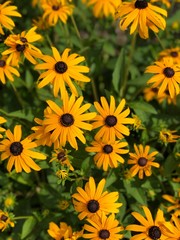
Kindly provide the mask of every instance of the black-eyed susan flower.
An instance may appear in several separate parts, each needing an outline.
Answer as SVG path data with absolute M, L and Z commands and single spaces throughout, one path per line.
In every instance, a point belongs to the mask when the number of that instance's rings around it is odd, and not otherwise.
M 54 222 L 50 222 L 49 225 L 49 229 L 47 231 L 50 236 L 54 239 L 57 240 L 63 239 L 67 239 L 71 240 L 69 239 L 75 240 L 81 237 L 83 233 L 83 231 L 75 232 L 73 232 L 72 227 L 68 225 L 64 222 L 60 222 L 59 226 L 55 223 Z
M 121 225 L 120 227 L 119 221 L 116 219 L 114 214 L 107 216 L 104 214 L 101 215 L 103 216 L 95 216 L 91 219 L 87 219 L 87 220 L 89 224 L 85 224 L 84 227 L 85 230 L 89 232 L 88 233 L 84 233 L 83 236 L 85 239 L 98 240 L 118 240 L 123 238 L 123 234 L 121 233 L 124 229 Z
M 180 90 L 179 84 L 180 82 L 180 66 L 176 64 L 174 64 L 172 57 L 164 57 L 161 61 L 157 61 L 153 64 L 155 65 L 148 66 L 145 71 L 145 73 L 150 73 L 154 74 L 147 82 L 148 84 L 152 84 L 151 86 L 152 88 L 156 88 L 159 87 L 158 90 L 158 96 L 160 95 L 167 90 L 169 91 L 171 98 L 173 98 L 177 95 L 179 94 Z
M 11 172 L 13 165 L 15 165 L 15 171 L 18 173 L 23 171 L 21 170 L 23 170 L 28 173 L 33 169 L 33 170 L 38 171 L 42 169 L 32 160 L 32 158 L 39 159 L 46 159 L 46 157 L 44 154 L 30 150 L 37 146 L 35 142 L 32 142 L 27 136 L 25 139 L 21 140 L 22 133 L 21 126 L 22 125 L 16 125 L 14 129 L 14 133 L 13 133 L 9 130 L 10 129 L 6 130 L 6 136 L 7 138 L 1 141 L 0 144 L 1 159 L 2 161 L 6 159 L 8 159 L 7 168 L 8 172 Z
M 154 5 L 146 0 L 133 0 L 129 2 L 126 1 L 121 3 L 119 7 L 118 6 L 117 11 L 115 15 L 116 19 L 120 17 L 120 21 L 119 25 L 120 29 L 124 31 L 130 26 L 130 34 L 132 34 L 136 31 L 138 31 L 141 38 L 147 39 L 149 36 L 149 29 L 150 29 L 156 33 L 161 29 L 164 30 L 166 26 L 166 22 L 163 16 L 167 17 L 167 11 L 161 8 Z
M 156 98 L 160 105 L 163 101 L 165 101 L 169 104 L 171 104 L 176 105 L 177 103 L 177 96 L 175 95 L 172 99 L 171 97 L 168 89 L 166 90 L 161 94 L 157 95 L 156 94 Z
M 178 131 L 174 130 L 163 129 L 160 131 L 159 138 L 163 143 L 167 143 L 176 142 L 179 137 L 180 139 L 180 135 L 178 135 L 174 134 Z
M 95 215 L 99 215 L 99 217 L 103 211 L 106 215 L 110 213 L 115 213 L 119 212 L 119 207 L 121 207 L 123 203 L 116 203 L 117 199 L 118 200 L 119 196 L 118 192 L 114 192 L 108 193 L 108 191 L 103 191 L 106 181 L 107 180 L 103 179 L 98 183 L 97 188 L 95 181 L 93 177 L 90 177 L 88 182 L 85 185 L 84 189 L 80 187 L 77 187 L 77 192 L 79 193 L 75 193 L 72 195 L 74 207 L 77 212 L 79 212 L 78 218 L 81 220 L 87 217 L 87 218 L 91 218 Z
M 135 123 L 133 118 L 129 118 L 127 117 L 130 113 L 130 109 L 128 108 L 124 110 L 125 105 L 126 103 L 125 99 L 122 99 L 116 109 L 115 102 L 115 98 L 112 96 L 110 96 L 110 103 L 109 105 L 105 97 L 101 97 L 101 106 L 99 102 L 94 102 L 94 105 L 99 114 L 94 118 L 95 122 L 92 123 L 93 127 L 93 129 L 99 128 L 100 126 L 100 130 L 96 133 L 95 138 L 96 139 L 101 139 L 101 138 L 105 141 L 115 141 L 115 138 L 121 139 L 125 136 L 129 136 L 130 132 L 128 128 L 124 125 L 127 124 L 131 124 Z
M 83 73 L 88 73 L 90 69 L 86 66 L 77 65 L 85 60 L 86 59 L 82 56 L 77 55 L 79 54 L 74 53 L 69 55 L 70 49 L 66 48 L 63 52 L 61 56 L 59 52 L 55 47 L 52 47 L 53 57 L 52 56 L 44 55 L 42 59 L 46 63 L 43 63 L 36 65 L 35 69 L 42 70 L 47 70 L 40 75 L 39 78 L 41 80 L 39 84 L 38 83 L 38 88 L 41 88 L 45 86 L 50 83 L 53 85 L 53 90 L 54 96 L 58 97 L 58 94 L 59 90 L 61 94 L 61 98 L 65 93 L 66 89 L 66 85 L 70 88 L 71 92 L 75 94 L 77 97 L 78 93 L 77 90 L 72 81 L 72 79 L 84 82 L 89 82 L 90 78 L 82 74 Z
M 172 210 L 175 215 L 180 215 L 180 190 L 177 195 L 178 196 L 173 196 L 166 194 L 165 194 L 161 197 L 164 197 L 162 198 L 166 200 L 171 204 L 165 208 L 167 208 L 167 212 L 172 212 Z
M 157 98 L 158 88 L 149 87 L 145 87 L 147 88 L 144 88 L 143 92 L 144 96 L 144 98 L 147 102 L 151 101 L 156 98 Z
M 123 163 L 124 163 L 124 159 L 121 156 L 121 154 L 126 154 L 130 151 L 129 150 L 124 148 L 128 146 L 128 143 L 124 141 L 106 141 L 108 142 L 102 141 L 101 139 L 96 141 L 96 140 L 91 143 L 92 146 L 87 147 L 84 149 L 88 152 L 92 152 L 96 153 L 94 157 L 94 161 L 98 168 L 100 168 L 102 167 L 104 171 L 107 171 L 109 167 L 112 168 L 117 168 L 118 166 L 118 162 Z
M 94 16 L 98 18 L 103 17 L 108 17 L 110 16 L 114 18 L 114 16 L 116 9 L 120 4 L 121 0 L 105 0 L 107 1 L 101 0 L 90 0 L 87 2 L 88 6 L 93 6 L 93 12 Z
M 133 120 L 134 118 L 134 123 L 132 127 L 133 127 L 134 130 L 144 129 L 145 127 L 143 125 L 141 120 L 137 115 L 133 114 L 132 113 Z
M 21 17 L 21 14 L 17 12 L 17 7 L 13 5 L 10 5 L 11 1 L 6 1 L 2 4 L 0 4 L 0 34 L 4 35 L 4 31 L 3 28 L 5 28 L 9 30 L 14 30 L 12 29 L 16 26 L 15 25 L 13 21 L 10 17 Z
M 174 64 L 180 64 L 180 47 L 176 47 L 174 48 L 169 48 L 164 50 L 159 53 L 159 58 L 162 59 L 164 57 L 172 57 Z
M 70 169 L 69 170 L 73 171 L 74 170 L 73 166 L 72 166 L 69 158 L 67 149 L 59 148 L 58 149 L 54 149 L 53 154 L 52 152 L 52 157 L 50 161 L 50 162 L 55 161 L 61 165 L 59 166 L 66 166 Z
M 3 117 L 0 116 L 0 125 L 6 122 L 8 121 Z M 0 127 L 0 138 L 2 138 L 3 137 L 1 133 L 6 131 L 7 130 L 2 127 Z
M 171 221 L 169 222 L 165 222 L 164 225 L 165 228 L 163 229 L 163 233 L 166 237 L 166 240 L 179 240 L 180 238 L 180 218 L 176 217 L 178 216 L 172 215 Z
M 30 138 L 35 141 L 38 146 L 42 145 L 43 146 L 52 146 L 54 143 L 54 147 L 55 149 L 59 147 L 59 142 L 58 138 L 55 142 L 52 142 L 51 137 L 52 131 L 48 132 L 45 132 L 45 125 L 43 124 L 43 120 L 39 119 L 40 118 L 35 118 L 34 120 L 38 125 L 35 126 L 30 129 L 34 131 L 34 133 L 30 134 L 29 137 Z M 52 114 L 52 111 L 50 107 L 47 107 L 44 111 L 44 118 L 46 118 L 46 115 L 51 114 Z
M 2 51 L 2 55 L 8 55 L 8 63 L 14 66 L 19 66 L 19 62 L 22 62 L 24 56 L 27 60 L 29 60 L 32 64 L 36 64 L 38 62 L 34 59 L 37 58 L 41 58 L 42 56 L 42 54 L 40 50 L 31 43 L 33 43 L 41 39 L 42 38 L 41 35 L 36 33 L 36 31 L 37 27 L 33 27 L 27 31 L 24 31 L 19 34 L 10 34 L 6 39 L 4 42 L 8 47 L 11 47 L 3 52 Z
M 145 217 L 140 214 L 141 213 L 136 212 L 132 212 L 133 217 L 141 224 L 137 225 L 139 224 L 131 224 L 126 227 L 126 230 L 129 230 L 133 232 L 139 232 L 129 239 L 132 240 L 156 240 L 162 239 L 161 240 L 167 239 L 166 238 L 162 231 L 163 227 L 163 225 L 165 222 L 163 211 L 160 209 L 157 210 L 157 213 L 154 220 L 153 219 L 152 215 L 148 207 L 144 206 L 142 206 L 143 210 L 145 214 Z
M 2 231 L 2 232 L 9 227 L 14 227 L 15 224 L 14 223 L 10 218 L 10 216 L 8 212 L 5 212 L 0 209 L 0 231 Z
M 67 179 L 69 175 L 68 171 L 64 169 L 61 169 L 57 171 L 56 174 L 57 177 L 62 180 L 66 180 Z
M 7 79 L 11 81 L 14 81 L 14 76 L 12 75 L 15 75 L 19 77 L 20 75 L 17 69 L 13 67 L 9 64 L 9 61 L 7 61 L 7 57 L 2 57 L 0 60 L 0 81 L 4 84 L 5 84 Z
M 65 24 L 66 24 L 68 17 L 68 16 L 72 15 L 74 6 L 71 4 L 66 3 L 68 2 L 56 0 L 52 0 L 50 1 L 46 1 L 46 2 L 42 4 L 42 9 L 44 10 L 43 17 L 47 21 L 49 25 L 53 26 L 57 24 L 58 20 L 59 20 Z
M 85 122 L 91 120 L 96 116 L 96 112 L 92 112 L 84 113 L 90 108 L 91 104 L 87 103 L 81 106 L 82 103 L 84 98 L 82 96 L 76 99 L 76 98 L 73 94 L 69 97 L 66 91 L 63 99 L 63 103 L 62 107 L 58 106 L 56 103 L 51 100 L 48 100 L 47 102 L 52 111 L 52 113 L 46 115 L 46 119 L 42 122 L 45 126 L 45 133 L 51 132 L 51 138 L 52 142 L 59 140 L 59 142 L 60 146 L 64 147 L 68 141 L 72 147 L 76 149 L 78 149 L 77 138 L 84 144 L 86 143 L 86 139 L 85 139 L 83 131 L 81 129 L 92 131 L 92 124 Z
M 158 168 L 160 167 L 159 163 L 154 162 L 155 158 L 154 156 L 158 154 L 157 150 L 150 153 L 149 154 L 150 148 L 149 144 L 148 146 L 147 144 L 144 148 L 142 144 L 141 143 L 138 147 L 135 143 L 134 145 L 135 153 L 129 153 L 130 157 L 130 158 L 127 163 L 129 164 L 133 164 L 134 166 L 130 168 L 131 175 L 134 176 L 137 174 L 140 179 L 143 179 L 144 175 L 149 176 L 152 174 L 151 167 L 155 167 Z

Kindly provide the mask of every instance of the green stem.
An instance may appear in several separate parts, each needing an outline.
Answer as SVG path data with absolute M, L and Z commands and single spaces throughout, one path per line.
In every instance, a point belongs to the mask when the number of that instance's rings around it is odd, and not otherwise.
M 132 38 L 131 43 L 131 47 L 127 62 L 125 69 L 123 81 L 122 85 L 120 89 L 120 97 L 123 98 L 125 96 L 127 85 L 129 70 L 132 60 L 134 51 L 135 49 L 137 34 L 137 32 L 135 32 Z
M 16 220 L 27 219 L 33 216 L 17 216 L 19 217 L 14 217 L 13 220 Z
M 9 81 L 17 98 L 18 101 L 22 109 L 24 107 L 24 103 L 16 88 L 13 83 L 14 82 Z
M 164 51 L 165 47 L 158 35 L 158 34 L 154 32 L 155 35 L 161 46 Z
M 76 32 L 76 34 L 81 41 L 82 39 L 80 33 L 74 18 L 72 14 L 71 17 L 70 15 L 71 19 L 73 25 Z

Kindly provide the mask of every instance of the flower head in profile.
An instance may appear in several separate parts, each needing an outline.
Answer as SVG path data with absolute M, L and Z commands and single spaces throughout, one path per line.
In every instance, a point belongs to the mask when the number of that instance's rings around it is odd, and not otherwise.
M 13 29 L 15 26 L 14 21 L 9 17 L 21 17 L 21 14 L 17 12 L 17 7 L 13 5 L 10 5 L 11 1 L 5 1 L 2 5 L 0 2 L 0 34 L 4 35 L 4 31 L 3 28 L 5 28 L 9 30 L 13 30 Z
M 88 233 L 84 233 L 83 236 L 83 238 L 91 240 L 118 240 L 123 238 L 123 234 L 121 233 L 124 229 L 121 225 L 120 227 L 119 221 L 116 219 L 114 214 L 107 216 L 104 214 L 103 213 L 101 217 L 97 215 L 92 218 L 93 219 L 87 219 L 87 220 L 89 224 L 85 224 L 84 227 L 85 230 L 89 232 Z
M 110 213 L 115 213 L 119 212 L 119 207 L 122 206 L 122 203 L 116 203 L 117 199 L 118 200 L 119 196 L 118 192 L 114 192 L 108 193 L 108 191 L 103 191 L 106 182 L 104 178 L 98 183 L 97 188 L 93 177 L 90 177 L 88 182 L 85 185 L 84 189 L 80 187 L 77 187 L 77 192 L 79 193 L 75 193 L 72 195 L 74 207 L 77 212 L 79 212 L 78 218 L 81 220 L 87 217 L 87 218 L 91 218 L 95 215 L 97 215 L 101 216 L 101 214 L 103 211 L 106 215 Z
M 14 76 L 12 75 L 16 75 L 18 78 L 20 75 L 17 69 L 13 67 L 9 64 L 9 61 L 7 61 L 7 57 L 2 57 L 0 60 L 0 81 L 4 84 L 6 83 L 7 79 L 11 81 L 14 81 Z
M 43 59 L 44 63 L 39 63 L 41 64 L 36 65 L 35 69 L 42 70 L 47 70 L 39 76 L 40 81 L 37 88 L 41 88 L 45 86 L 50 83 L 53 85 L 53 92 L 55 97 L 59 96 L 58 95 L 59 90 L 61 94 L 61 98 L 65 93 L 67 85 L 70 88 L 71 92 L 78 96 L 78 93 L 76 88 L 72 81 L 72 79 L 84 82 L 89 82 L 90 80 L 91 79 L 81 73 L 88 73 L 90 69 L 86 66 L 82 66 L 78 64 L 82 62 L 86 59 L 82 56 L 77 55 L 79 54 L 74 53 L 69 55 L 70 49 L 66 48 L 63 52 L 61 56 L 59 52 L 55 47 L 52 47 L 53 57 L 52 56 L 44 55 L 42 59 Z
M 110 16 L 114 18 L 114 16 L 116 9 L 120 4 L 120 0 L 105 0 L 107 1 L 101 0 L 89 0 L 87 3 L 88 6 L 93 6 L 93 12 L 94 16 L 98 18 L 103 17 L 108 17 Z
M 66 1 L 52 0 L 51 1 L 47 1 L 42 4 L 42 8 L 44 12 L 43 14 L 43 18 L 47 21 L 49 25 L 53 26 L 57 24 L 58 20 L 59 20 L 65 24 L 66 24 L 68 17 L 68 16 L 72 15 L 74 6 L 72 4 L 68 4 Z
M 167 143 L 176 142 L 179 137 L 180 139 L 180 135 L 178 135 L 174 134 L 178 131 L 174 130 L 163 129 L 160 131 L 159 138 L 163 143 Z
M 180 64 L 180 47 L 176 47 L 174 48 L 169 48 L 164 50 L 159 53 L 159 58 L 162 59 L 164 57 L 172 57 L 174 64 Z
M 54 150 L 52 154 L 52 157 L 50 161 L 50 162 L 55 161 L 59 164 L 61 165 L 59 166 L 66 166 L 70 169 L 69 170 L 73 171 L 74 170 L 73 166 L 72 166 L 69 158 L 67 149 L 64 149 L 60 147 L 61 148 L 55 149 Z
M 45 133 L 51 132 L 51 138 L 52 142 L 56 142 L 58 139 L 59 141 L 60 146 L 64 147 L 68 141 L 72 147 L 78 150 L 77 137 L 84 145 L 86 141 L 83 131 L 80 129 L 92 131 L 92 124 L 85 122 L 91 120 L 96 116 L 96 112 L 90 112 L 84 113 L 90 108 L 91 104 L 87 103 L 83 105 L 82 104 L 83 100 L 82 96 L 76 99 L 76 98 L 73 94 L 69 97 L 67 92 L 66 91 L 63 99 L 63 103 L 62 107 L 58 106 L 56 103 L 51 100 L 48 100 L 47 102 L 52 111 L 52 113 L 47 114 L 45 119 L 43 123 L 45 127 Z
M 124 31 L 130 26 L 130 34 L 133 34 L 137 30 L 140 36 L 140 37 L 145 39 L 149 38 L 149 29 L 150 29 L 156 33 L 161 29 L 164 30 L 166 26 L 166 22 L 163 16 L 167 17 L 167 11 L 161 8 L 154 5 L 150 2 L 146 0 L 132 0 L 129 2 L 125 1 L 120 4 L 115 15 L 116 19 L 120 17 L 120 21 L 119 25 L 120 29 Z
M 180 215 L 180 190 L 177 195 L 178 196 L 173 196 L 166 194 L 165 193 L 162 197 L 169 202 L 169 205 L 165 208 L 167 208 L 167 212 L 172 212 L 173 210 L 174 215 Z
M 146 128 L 143 126 L 143 124 L 141 120 L 137 115 L 133 114 L 132 113 L 133 120 L 134 118 L 134 123 L 132 127 L 133 127 L 134 130 L 138 130 Z
M 42 38 L 40 34 L 38 34 L 35 32 L 37 28 L 35 27 L 33 27 L 27 31 L 24 31 L 19 34 L 11 34 L 6 38 L 7 39 L 3 42 L 10 48 L 1 53 L 3 54 L 1 55 L 8 55 L 8 63 L 14 66 L 19 66 L 19 62 L 22 62 L 23 58 L 24 57 L 33 64 L 36 64 L 37 62 L 35 58 L 41 58 L 42 56 L 42 54 L 40 50 L 31 43 L 33 43 L 41 39 Z
M 3 160 L 8 159 L 7 168 L 8 172 L 11 172 L 13 165 L 15 165 L 15 170 L 17 173 L 22 172 L 23 169 L 27 173 L 31 172 L 31 169 L 38 171 L 42 169 L 32 160 L 32 158 L 39 159 L 46 159 L 46 157 L 44 154 L 30 150 L 37 146 L 36 143 L 32 142 L 27 136 L 25 139 L 21 140 L 22 134 L 21 125 L 16 125 L 14 129 L 14 133 L 13 133 L 9 130 L 10 129 L 6 130 L 6 136 L 7 138 L 1 141 L 0 144 L 0 152 L 2 152 L 1 156 L 1 160 Z
M 109 141 L 107 142 L 103 141 L 100 139 L 101 140 L 96 140 L 91 143 L 92 146 L 86 147 L 85 151 L 86 150 L 88 152 L 92 152 L 96 153 L 94 157 L 95 164 L 96 164 L 98 168 L 101 168 L 102 167 L 104 171 L 107 171 L 109 167 L 112 168 L 117 168 L 118 166 L 118 162 L 123 163 L 124 163 L 124 159 L 121 156 L 121 154 L 126 154 L 130 151 L 124 147 L 128 147 L 128 143 L 124 141 L 112 141 L 114 142 Z
M 135 143 L 134 145 L 135 153 L 129 153 L 130 157 L 130 158 L 127 163 L 129 164 L 133 164 L 134 166 L 130 168 L 131 175 L 134 176 L 137 174 L 140 179 L 144 179 L 144 175 L 149 176 L 152 174 L 151 167 L 155 167 L 157 168 L 160 166 L 159 163 L 154 162 L 155 158 L 154 156 L 158 154 L 157 150 L 150 153 L 149 154 L 150 148 L 149 144 L 148 146 L 147 144 L 144 148 L 142 144 L 141 143 L 138 147 Z
M 139 232 L 132 237 L 129 239 L 134 240 L 157 240 L 159 239 L 164 240 L 166 239 L 165 235 L 163 233 L 163 225 L 165 222 L 163 211 L 160 209 L 157 210 L 157 213 L 154 220 L 148 207 L 144 206 L 142 206 L 145 216 L 145 217 L 140 214 L 141 213 L 136 212 L 132 212 L 133 217 L 141 224 L 131 224 L 126 227 L 126 230 L 129 230 L 135 232 Z
M 180 238 L 180 218 L 179 218 L 173 214 L 171 218 L 171 221 L 169 222 L 165 222 L 164 224 L 164 228 L 165 226 L 163 233 L 166 237 L 166 240 L 179 240 Z
M 152 88 L 156 88 L 159 87 L 158 90 L 158 96 L 159 96 L 167 90 L 169 91 L 171 99 L 172 98 L 173 98 L 180 93 L 180 89 L 179 85 L 180 81 L 180 69 L 179 65 L 175 64 L 174 63 L 172 57 L 164 57 L 161 61 L 157 61 L 153 64 L 155 65 L 148 66 L 145 71 L 145 73 L 150 73 L 154 74 L 147 82 L 148 84 L 152 84 L 151 86 Z
M 0 125 L 4 123 L 8 121 L 3 117 L 0 116 Z M 0 138 L 2 138 L 3 137 L 1 133 L 7 131 L 2 127 L 0 126 Z
M 64 222 L 60 222 L 59 226 L 55 223 L 54 222 L 50 222 L 49 225 L 49 229 L 47 231 L 48 233 L 53 239 L 58 240 L 62 239 L 75 240 L 81 237 L 82 237 L 83 231 L 75 232 L 73 232 L 72 227 L 68 225 Z
M 14 223 L 15 222 L 11 221 L 10 216 L 8 212 L 5 212 L 0 209 L 0 231 L 2 231 L 2 232 L 10 226 L 10 227 L 14 227 Z
M 112 96 L 110 96 L 110 103 L 109 105 L 105 97 L 101 97 L 101 106 L 99 102 L 94 102 L 94 105 L 99 114 L 94 118 L 95 122 L 92 123 L 94 129 L 99 128 L 100 126 L 100 130 L 96 133 L 95 138 L 96 139 L 98 140 L 102 138 L 105 141 L 115 141 L 115 138 L 121 139 L 124 138 L 124 135 L 129 136 L 130 132 L 128 128 L 124 125 L 127 124 L 132 124 L 134 123 L 134 119 L 126 117 L 130 114 L 130 109 L 128 108 L 124 110 L 125 105 L 126 103 L 125 98 L 121 100 L 117 107 L 115 105 L 115 98 Z

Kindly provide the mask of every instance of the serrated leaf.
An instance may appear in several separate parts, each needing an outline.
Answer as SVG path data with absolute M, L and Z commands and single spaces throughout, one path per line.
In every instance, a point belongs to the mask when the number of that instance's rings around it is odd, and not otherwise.
M 119 93 L 120 86 L 121 82 L 122 77 L 123 79 L 124 74 L 125 58 L 125 52 L 124 48 L 122 48 L 119 55 L 117 60 L 115 66 L 112 76 L 112 80 L 113 86 L 115 91 Z

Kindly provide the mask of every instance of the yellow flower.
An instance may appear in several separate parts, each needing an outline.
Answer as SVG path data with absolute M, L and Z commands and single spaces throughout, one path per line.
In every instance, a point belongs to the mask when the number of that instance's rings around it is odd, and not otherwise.
M 13 165 L 15 165 L 15 169 L 17 173 L 22 172 L 22 169 L 23 170 L 28 173 L 32 170 L 31 169 L 38 171 L 42 169 L 32 160 L 32 158 L 39 159 L 46 159 L 46 157 L 44 154 L 29 150 L 38 146 L 27 137 L 23 140 L 21 140 L 22 133 L 21 126 L 22 125 L 16 125 L 14 129 L 14 134 L 8 129 L 6 133 L 7 138 L 1 141 L 0 144 L 0 152 L 2 152 L 1 157 L 2 161 L 8 158 L 7 168 L 8 172 L 11 172 Z
M 140 213 L 136 212 L 132 212 L 132 214 L 135 218 L 136 220 L 140 222 L 141 225 L 135 224 L 131 224 L 126 227 L 126 230 L 129 230 L 135 232 L 140 232 L 129 239 L 131 240 L 161 240 L 165 240 L 166 238 L 164 234 L 163 233 L 163 225 L 165 222 L 164 216 L 163 215 L 163 211 L 159 209 L 158 210 L 154 221 L 150 211 L 147 206 L 142 206 L 143 210 L 145 214 L 145 217 L 143 217 Z
M 76 88 L 72 82 L 72 79 L 84 82 L 89 82 L 90 80 L 91 79 L 81 73 L 85 73 L 89 72 L 89 68 L 86 66 L 77 65 L 85 60 L 85 58 L 84 57 L 74 53 L 69 55 L 70 49 L 66 48 L 61 55 L 55 47 L 52 47 L 53 57 L 46 55 L 45 54 L 42 58 L 45 63 L 43 63 L 36 65 L 35 69 L 42 70 L 46 70 L 48 71 L 44 72 L 39 76 L 40 82 L 38 85 L 38 88 L 41 88 L 45 86 L 50 83 L 53 85 L 53 92 L 55 97 L 59 96 L 58 95 L 59 90 L 62 98 L 64 96 L 66 89 L 66 85 L 70 88 L 71 92 L 78 96 L 78 93 Z
M 156 88 L 159 86 L 160 86 L 158 90 L 158 96 L 159 96 L 167 90 L 169 91 L 171 98 L 173 98 L 180 93 L 180 89 L 179 85 L 180 81 L 180 69 L 179 65 L 175 64 L 174 63 L 172 57 L 164 57 L 161 61 L 157 61 L 152 65 L 147 67 L 145 73 L 152 73 L 155 75 L 149 79 L 147 83 L 149 84 L 153 83 L 151 87 Z
M 119 167 L 118 166 L 118 162 L 123 163 L 124 163 L 124 159 L 121 156 L 121 154 L 125 154 L 129 152 L 129 150 L 123 148 L 128 146 L 128 143 L 124 141 L 110 141 L 106 142 L 101 140 L 96 140 L 91 143 L 92 146 L 86 148 L 85 150 L 88 152 L 94 152 L 96 153 L 94 157 L 95 164 L 96 164 L 98 168 L 104 167 L 103 168 L 103 170 L 106 171 L 108 170 L 108 167 L 115 168 Z
M 169 212 L 173 211 L 175 215 L 176 215 L 180 214 L 180 191 L 179 191 L 177 196 L 173 196 L 166 194 L 165 193 L 162 197 L 170 203 L 170 204 L 167 208 L 167 212 Z
M 52 142 L 59 140 L 60 146 L 64 147 L 68 141 L 72 147 L 76 149 L 78 149 L 77 138 L 84 144 L 86 143 L 86 139 L 85 139 L 83 131 L 81 129 L 92 131 L 92 126 L 90 123 L 84 122 L 91 120 L 95 117 L 96 113 L 92 112 L 88 113 L 83 113 L 90 108 L 91 104 L 87 103 L 82 106 L 81 105 L 83 101 L 83 97 L 82 96 L 76 99 L 75 95 L 68 96 L 67 92 L 66 92 L 63 99 L 63 103 L 62 107 L 60 107 L 54 102 L 50 100 L 47 101 L 48 104 L 52 111 L 52 113 L 46 115 L 46 119 L 42 122 L 45 126 L 45 133 L 51 132 L 51 138 Z
M 152 0 L 149 2 L 153 3 L 157 3 L 155 2 L 160 3 L 164 4 L 167 8 L 170 8 L 171 4 L 172 3 L 168 0 Z
M 61 208 L 59 209 L 64 210 L 68 208 L 70 204 L 67 200 L 59 200 L 58 204 L 58 208 Z
M 164 30 L 166 26 L 166 22 L 163 17 L 163 16 L 167 16 L 167 11 L 159 7 L 155 6 L 146 0 L 133 0 L 129 2 L 122 2 L 118 8 L 117 7 L 117 11 L 115 15 L 116 19 L 120 17 L 120 21 L 119 25 L 120 29 L 124 31 L 130 26 L 130 34 L 132 34 L 136 31 L 138 31 L 141 38 L 147 39 L 149 36 L 149 28 L 156 33 L 161 29 Z
M 176 48 L 172 48 L 166 49 L 160 52 L 159 55 L 160 59 L 164 57 L 172 57 L 174 64 L 180 64 L 180 47 L 174 47 Z
M 66 149 L 65 150 L 62 148 L 57 148 L 59 149 L 55 149 L 53 152 L 52 157 L 50 161 L 51 162 L 55 160 L 56 161 L 59 163 L 61 164 L 59 165 L 66 166 L 72 171 L 74 170 L 73 166 L 72 166 L 70 161 L 69 158 L 68 153 Z
M 10 227 L 14 227 L 14 222 L 12 222 L 9 216 L 8 212 L 5 212 L 0 209 L 0 231 L 2 231 L 2 232 L 10 226 Z
M 170 222 L 165 222 L 164 224 L 164 228 L 165 226 L 163 233 L 166 237 L 166 240 L 179 240 L 180 238 L 180 219 L 176 216 L 174 215 L 173 214 Z
M 123 238 L 123 234 L 121 233 L 119 233 L 125 229 L 121 226 L 119 226 L 119 221 L 116 219 L 114 214 L 109 215 L 108 217 L 104 215 L 103 213 L 101 217 L 97 216 L 95 216 L 91 219 L 87 219 L 87 220 L 90 225 L 86 224 L 84 225 L 84 229 L 88 231 L 90 233 L 84 233 L 83 236 L 84 238 L 94 240 L 118 240 Z
M 83 231 L 75 232 L 72 231 L 72 227 L 67 225 L 68 224 L 64 222 L 60 222 L 60 226 L 59 226 L 53 222 L 50 222 L 49 225 L 48 233 L 53 239 L 58 240 L 62 239 L 67 240 L 75 240 L 81 237 L 82 237 Z
M 142 129 L 144 129 L 144 127 L 141 120 L 137 115 L 133 114 L 132 115 L 134 120 L 133 129 L 137 130 Z
M 56 176 L 61 179 L 64 180 L 68 178 L 68 171 L 63 169 L 61 170 L 59 170 L 56 172 Z
M 103 191 L 105 184 L 106 180 L 104 179 L 101 180 L 96 187 L 95 181 L 93 177 L 90 177 L 88 182 L 85 185 L 84 189 L 80 187 L 77 187 L 77 192 L 79 193 L 75 193 L 72 195 L 74 207 L 76 211 L 81 213 L 78 216 L 80 220 L 81 220 L 87 217 L 87 218 L 91 218 L 98 213 L 99 217 L 103 211 L 106 215 L 110 213 L 115 213 L 119 212 L 119 207 L 121 207 L 123 203 L 115 203 L 118 199 L 119 195 L 118 192 L 114 192 L 108 193 L 108 191 Z
M 8 121 L 4 118 L 0 116 L 0 125 L 6 122 Z M 2 138 L 3 137 L 1 133 L 6 131 L 4 128 L 0 127 L 0 138 Z
M 147 87 L 143 90 L 144 95 L 144 99 L 148 102 L 151 101 L 157 97 L 158 89 L 159 88 Z
M 4 205 L 6 209 L 12 209 L 15 205 L 15 196 L 12 194 L 10 194 L 6 196 L 4 200 Z
M 10 81 L 14 81 L 14 76 L 12 75 L 15 75 L 19 77 L 20 75 L 18 71 L 16 70 L 18 69 L 16 69 L 10 65 L 8 59 L 7 61 L 7 57 L 4 57 L 0 59 L 0 81 L 4 84 L 6 83 L 6 79 L 9 79 Z
M 98 18 L 103 17 L 103 16 L 108 17 L 110 16 L 114 18 L 115 11 L 116 9 L 120 4 L 120 0 L 105 0 L 107 1 L 101 0 L 89 0 L 87 4 L 89 6 L 93 5 L 93 12 L 94 16 Z
M 37 28 L 38 27 L 34 27 L 32 28 L 26 32 L 27 31 L 24 31 L 19 34 L 10 34 L 4 42 L 10 48 L 1 53 L 3 54 L 1 55 L 9 55 L 8 58 L 9 65 L 10 64 L 14 66 L 19 66 L 19 62 L 23 60 L 22 59 L 23 56 L 29 60 L 32 64 L 36 64 L 38 62 L 34 59 L 37 58 L 41 58 L 42 56 L 42 52 L 31 43 L 38 41 L 42 38 L 40 34 L 38 34 L 35 32 Z
M 149 153 L 150 149 L 150 146 L 147 145 L 144 147 L 140 144 L 138 147 L 135 143 L 134 145 L 135 153 L 129 153 L 130 157 L 130 158 L 127 163 L 129 164 L 133 164 L 134 166 L 130 168 L 131 175 L 134 177 L 137 173 L 140 179 L 143 179 L 144 175 L 149 176 L 152 174 L 151 168 L 152 166 L 157 168 L 160 166 L 159 163 L 153 162 L 155 159 L 155 157 L 153 157 L 159 153 L 156 151 Z
M 178 132 L 175 130 L 171 131 L 173 130 L 163 129 L 160 131 L 159 138 L 162 142 L 167 143 L 176 142 L 179 137 L 180 139 L 180 136 L 178 135 L 174 135 L 174 133 Z
M 126 117 L 130 114 L 130 109 L 128 108 L 123 111 L 124 108 L 126 103 L 125 99 L 122 99 L 116 109 L 115 102 L 115 98 L 112 96 L 110 96 L 110 106 L 108 103 L 105 97 L 101 97 L 101 106 L 98 102 L 94 102 L 94 105 L 99 114 L 94 118 L 95 122 L 92 123 L 94 129 L 101 127 L 99 131 L 96 134 L 94 138 L 98 140 L 102 138 L 105 141 L 115 141 L 115 138 L 121 139 L 125 137 L 123 135 L 129 136 L 130 132 L 128 128 L 123 124 L 134 124 L 134 119 Z
M 10 1 L 6 1 L 2 4 L 0 4 L 0 34 L 4 35 L 4 32 L 2 27 L 6 28 L 7 29 L 12 30 L 15 26 L 14 22 L 13 21 L 9 16 L 12 16 L 21 17 L 21 14 L 16 11 L 17 9 L 17 7 L 12 5 L 8 5 L 12 2 Z
M 53 26 L 57 24 L 58 20 L 62 21 L 65 24 L 67 22 L 68 16 L 72 15 L 74 6 L 66 3 L 65 1 L 63 2 L 64 1 L 54 0 L 50 0 L 52 1 L 47 1 L 41 5 L 44 11 L 43 18 L 47 21 L 49 25 Z

